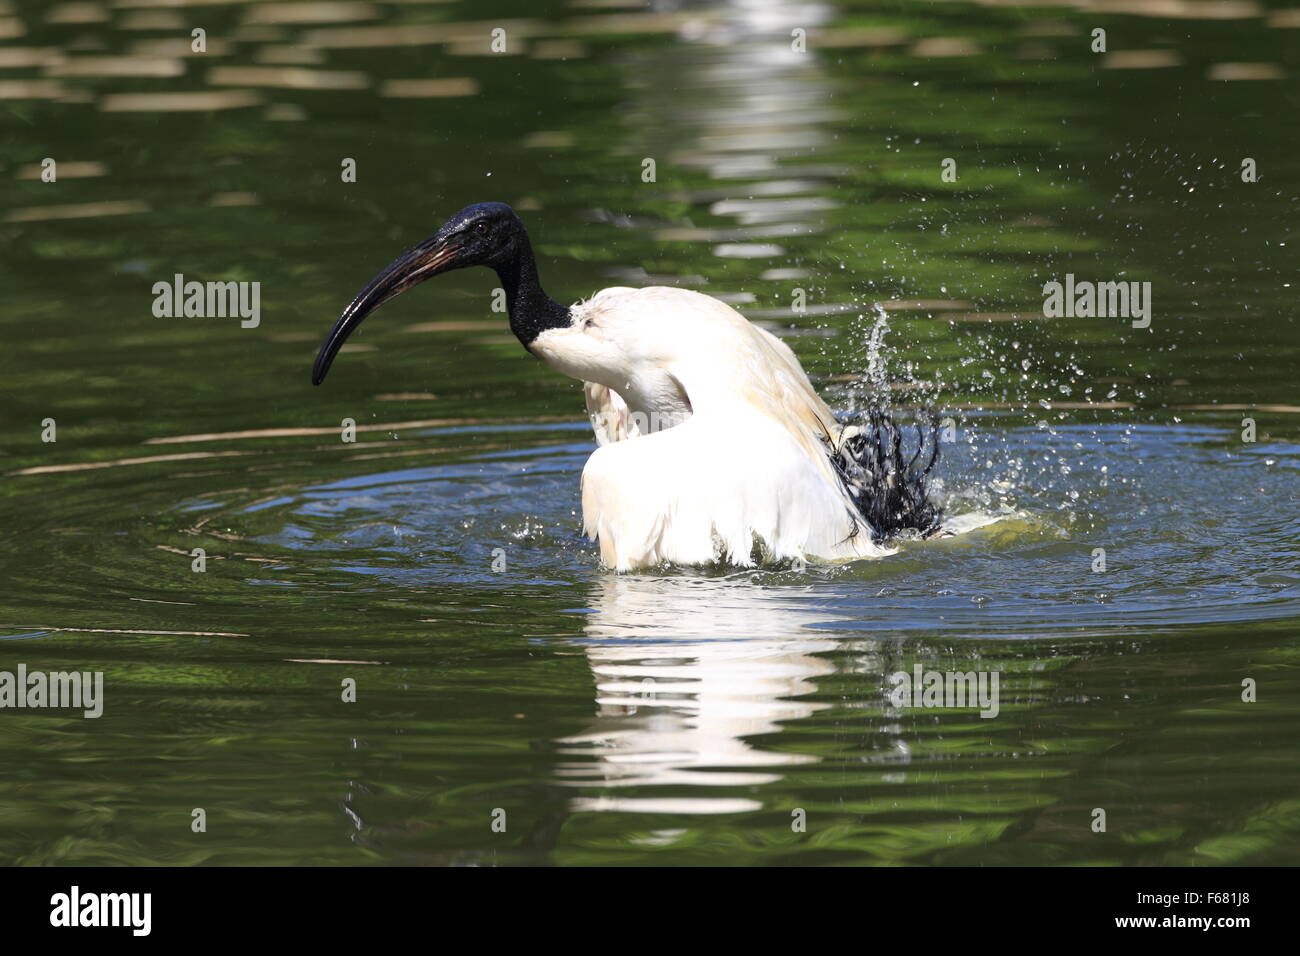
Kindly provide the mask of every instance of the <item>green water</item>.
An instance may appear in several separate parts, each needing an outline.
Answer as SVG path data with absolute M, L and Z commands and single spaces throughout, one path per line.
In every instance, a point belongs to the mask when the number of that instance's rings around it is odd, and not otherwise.
M 1284 864 L 1300 849 L 1300 508 L 1294 226 L 1300 170 L 1300 19 L 1277 9 L 1208 2 L 1180 18 L 960 4 L 474 3 L 76 5 L 0 0 L 0 669 L 103 671 L 104 714 L 0 709 L 0 861 L 30 864 Z M 530 225 L 548 292 L 570 302 L 608 285 L 680 284 L 718 295 L 786 337 L 837 409 L 863 404 L 874 330 L 897 409 L 930 403 L 953 421 L 939 475 L 950 516 L 999 516 L 984 529 L 841 568 L 605 572 L 580 532 L 578 475 L 593 446 L 578 387 L 525 356 L 492 306 L 492 274 L 457 271 L 387 304 L 352 341 L 321 389 L 308 383 L 314 351 L 343 305 L 383 265 L 467 202 L 508 200 Z M 1152 282 L 1152 320 L 1043 317 L 1043 283 L 1065 277 Z M 888 674 L 924 669 L 999 673 L 1000 712 L 895 706 Z M 260 282 L 261 319 L 154 317 L 152 285 L 186 279 Z M 1093 27 L 1106 27 L 1108 54 L 1089 50 Z M 207 30 L 207 52 L 190 52 L 192 28 Z

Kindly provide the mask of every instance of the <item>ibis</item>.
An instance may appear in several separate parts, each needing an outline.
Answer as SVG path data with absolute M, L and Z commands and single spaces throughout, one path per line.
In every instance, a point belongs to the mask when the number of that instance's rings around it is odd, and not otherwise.
M 572 306 L 561 305 L 543 291 L 527 231 L 512 207 L 490 201 L 464 207 L 427 239 L 402 253 L 367 284 L 343 311 L 317 353 L 311 380 L 320 385 L 344 342 L 376 308 L 419 283 L 453 269 L 482 265 L 495 271 L 505 292 L 510 328 L 526 351 L 564 375 L 581 381 L 597 445 L 580 478 L 584 532 L 598 542 L 602 564 L 619 571 L 674 565 L 836 562 L 892 553 L 892 540 L 905 535 L 927 537 L 940 531 L 941 513 L 926 485 L 939 451 L 936 428 L 921 429 L 911 459 L 904 453 L 902 430 L 879 409 L 855 421 L 840 421 L 816 393 L 795 354 L 785 343 L 712 296 L 674 287 L 609 287 Z

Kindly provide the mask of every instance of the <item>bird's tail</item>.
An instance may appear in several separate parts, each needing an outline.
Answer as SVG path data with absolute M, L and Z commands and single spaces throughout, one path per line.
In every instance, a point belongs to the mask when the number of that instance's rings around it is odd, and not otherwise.
M 831 460 L 849 496 L 868 525 L 877 543 L 911 532 L 923 537 L 931 536 L 940 530 L 943 513 L 927 491 L 928 478 L 938 459 L 940 446 L 938 420 L 930 413 L 924 426 L 918 422 L 916 426 L 916 448 L 908 459 L 904 451 L 906 429 L 898 425 L 888 411 L 872 408 L 845 425 Z

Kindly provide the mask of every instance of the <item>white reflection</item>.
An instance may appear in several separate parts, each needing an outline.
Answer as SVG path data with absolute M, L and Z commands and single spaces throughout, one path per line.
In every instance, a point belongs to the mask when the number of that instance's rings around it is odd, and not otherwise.
M 713 180 L 742 182 L 685 195 L 704 213 L 738 219 L 735 225 L 699 225 L 682 220 L 653 231 L 658 240 L 709 242 L 718 256 L 728 258 L 775 259 L 784 255 L 785 247 L 770 240 L 821 232 L 825 213 L 837 205 L 828 195 L 816 195 L 837 172 L 809 164 L 809 159 L 834 142 L 828 124 L 840 117 L 832 102 L 833 82 L 823 71 L 814 48 L 818 31 L 832 13 L 825 4 L 784 0 L 731 0 L 687 7 L 701 15 L 681 28 L 679 43 L 642 50 L 629 56 L 628 84 L 634 91 L 625 150 L 639 156 L 668 156 L 673 165 L 705 170 Z
M 778 732 L 781 722 L 803 718 L 828 705 L 800 698 L 816 692 L 815 678 L 834 672 L 832 662 L 816 654 L 834 649 L 837 642 L 807 627 L 828 617 L 825 610 L 799 605 L 797 588 L 764 588 L 746 577 L 723 579 L 654 578 L 610 575 L 596 583 L 583 647 L 596 680 L 596 718 L 584 732 L 562 739 L 560 753 L 582 758 L 560 762 L 556 770 L 563 784 L 582 787 L 719 786 L 736 787 L 766 784 L 781 778 L 774 768 L 817 761 L 813 756 L 761 749 L 750 738 Z M 678 813 L 723 813 L 758 809 L 762 804 L 747 797 L 602 796 L 574 799 L 572 809 Z

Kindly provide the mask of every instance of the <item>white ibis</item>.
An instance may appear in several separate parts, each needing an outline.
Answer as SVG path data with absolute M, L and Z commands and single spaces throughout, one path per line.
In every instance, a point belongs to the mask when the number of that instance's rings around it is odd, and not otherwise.
M 910 461 L 903 460 L 900 432 L 888 416 L 874 411 L 862 426 L 841 424 L 815 392 L 791 348 L 720 301 L 700 293 L 670 287 L 608 288 L 569 308 L 553 300 L 542 289 L 527 232 L 515 212 L 504 203 L 482 203 L 464 207 L 429 238 L 403 253 L 380 273 L 350 302 L 318 351 L 312 381 L 319 386 L 345 339 L 381 304 L 428 278 L 459 267 L 486 266 L 495 270 L 506 293 L 510 327 L 525 349 L 558 371 L 582 381 L 598 446 L 585 465 L 581 481 L 584 531 L 599 543 L 603 564 L 620 571 L 664 565 L 695 565 L 722 561 L 739 566 L 793 560 L 842 560 L 888 554 L 888 540 L 906 532 L 928 537 L 939 529 L 940 512 L 927 495 L 926 481 L 939 449 L 931 428 L 929 461 L 919 466 L 925 435 Z

